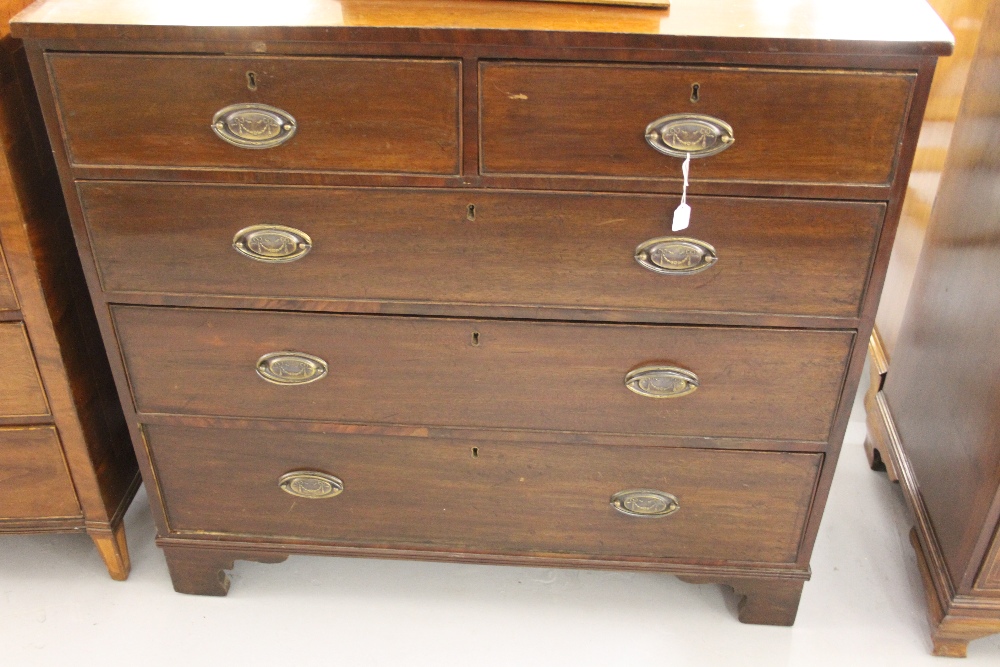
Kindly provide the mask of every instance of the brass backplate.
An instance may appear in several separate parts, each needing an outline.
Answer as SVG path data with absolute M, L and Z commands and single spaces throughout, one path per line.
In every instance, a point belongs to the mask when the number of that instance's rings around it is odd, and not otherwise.
M 678 499 L 671 494 L 651 489 L 636 489 L 621 491 L 613 495 L 610 500 L 611 506 L 618 511 L 629 516 L 643 518 L 657 518 L 666 516 L 678 511 L 680 507 Z
M 676 398 L 690 394 L 697 390 L 699 383 L 697 375 L 691 371 L 673 366 L 645 366 L 629 372 L 625 378 L 625 384 L 628 389 L 642 396 L 652 398 Z

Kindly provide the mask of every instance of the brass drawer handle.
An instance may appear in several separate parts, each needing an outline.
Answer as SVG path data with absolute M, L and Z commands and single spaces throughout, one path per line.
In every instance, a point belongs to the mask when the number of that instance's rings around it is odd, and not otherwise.
M 283 351 L 265 354 L 257 362 L 256 371 L 259 376 L 269 382 L 281 385 L 299 385 L 314 382 L 326 376 L 328 372 L 328 364 L 319 357 L 303 353 Z
M 647 366 L 630 371 L 625 378 L 625 384 L 628 389 L 639 395 L 652 398 L 673 398 L 687 395 L 695 391 L 699 386 L 699 379 L 693 372 L 680 368 L 668 366 Z
M 279 477 L 279 487 L 285 492 L 298 497 L 310 499 L 319 499 L 332 497 L 340 494 L 344 489 L 343 481 L 334 476 L 315 471 L 300 470 L 287 473 Z
M 312 248 L 312 241 L 308 234 L 298 229 L 277 225 L 255 225 L 238 230 L 233 240 L 233 247 L 243 255 L 257 261 L 271 263 L 282 263 L 295 261 L 305 256 Z
M 249 103 L 231 105 L 219 110 L 213 117 L 212 128 L 216 135 L 231 145 L 248 149 L 265 149 L 278 146 L 288 141 L 295 133 L 297 128 L 295 119 L 288 113 L 280 109 L 268 105 Z
M 663 517 L 678 511 L 680 507 L 678 499 L 671 494 L 651 489 L 638 489 L 621 491 L 613 495 L 610 500 L 611 506 L 618 511 L 629 516 L 644 518 L 656 518 Z
M 635 259 L 643 268 L 656 273 L 671 275 L 684 275 L 698 273 L 711 267 L 719 259 L 714 246 L 696 239 L 680 237 L 663 237 L 648 240 L 638 246 L 635 251 Z
M 735 140 L 732 127 L 724 121 L 710 116 L 699 114 L 673 114 L 658 119 L 647 125 L 645 137 L 650 146 L 661 153 L 676 157 L 685 158 L 689 155 L 693 158 L 702 158 L 717 154 L 732 146 Z

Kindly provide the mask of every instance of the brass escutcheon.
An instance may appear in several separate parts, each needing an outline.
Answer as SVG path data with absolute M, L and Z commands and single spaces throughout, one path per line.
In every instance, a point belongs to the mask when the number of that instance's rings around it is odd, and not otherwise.
M 670 366 L 646 366 L 634 370 L 628 373 L 625 378 L 625 386 L 635 393 L 645 397 L 656 398 L 674 398 L 684 396 L 692 393 L 698 389 L 699 383 L 698 377 L 692 372 L 681 368 Z
M 256 365 L 256 372 L 263 379 L 274 384 L 285 385 L 300 385 L 314 382 L 326 376 L 328 372 L 328 364 L 319 357 L 303 353 L 283 351 L 264 354 L 258 361 Z
M 233 239 L 233 248 L 243 255 L 257 261 L 269 263 L 283 263 L 295 261 L 305 256 L 312 248 L 312 241 L 308 234 L 298 229 L 277 225 L 254 225 L 237 231 Z
M 657 119 L 648 125 L 645 132 L 646 141 L 655 150 L 668 155 L 681 158 L 702 158 L 717 154 L 732 146 L 735 141 L 732 127 L 724 121 L 710 116 L 699 114 L 674 114 Z
M 656 518 L 663 517 L 678 511 L 680 507 L 678 499 L 671 494 L 651 489 L 624 490 L 613 495 L 610 500 L 611 506 L 618 511 L 629 516 L 644 518 Z
M 220 110 L 214 115 L 211 126 L 216 135 L 231 145 L 248 149 L 266 149 L 281 145 L 289 140 L 295 133 L 297 128 L 295 119 L 288 113 L 278 108 L 267 105 L 253 103 L 247 104 L 233 104 Z
M 635 259 L 643 268 L 656 273 L 671 275 L 688 275 L 703 271 L 714 265 L 718 258 L 715 248 L 707 243 L 693 238 L 677 237 L 663 237 L 648 240 L 638 246 L 635 251 Z
M 344 489 L 344 483 L 337 477 L 316 471 L 300 470 L 287 473 L 279 477 L 279 487 L 285 492 L 298 497 L 310 499 L 319 499 L 332 497 L 340 494 Z

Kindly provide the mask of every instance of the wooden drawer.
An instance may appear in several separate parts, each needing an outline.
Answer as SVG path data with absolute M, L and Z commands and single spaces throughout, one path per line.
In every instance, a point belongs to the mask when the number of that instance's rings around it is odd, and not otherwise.
M 670 235 L 669 220 L 676 197 L 430 190 L 305 188 L 87 182 L 78 185 L 104 289 L 110 291 L 287 298 L 410 301 L 652 311 L 857 316 L 885 206 L 881 204 L 707 197 L 691 199 L 699 216 L 689 235 L 712 246 L 719 259 L 713 264 L 680 261 L 674 276 L 645 269 L 634 258 L 639 244 Z M 245 227 L 278 224 L 300 230 L 313 244 L 309 252 L 294 261 L 268 263 L 266 253 L 254 259 L 234 249 L 234 236 Z M 702 271 L 687 275 L 691 263 Z M 298 252 L 294 243 L 281 251 Z
M 138 412 L 497 428 L 784 439 L 826 441 L 854 332 L 515 322 L 156 308 L 120 306 L 112 310 Z M 687 395 L 666 399 L 641 396 L 625 387 L 626 375 L 635 369 L 660 365 L 680 367 L 696 374 L 701 387 Z M 265 354 L 288 351 L 317 356 L 330 368 L 319 380 L 294 386 L 274 384 L 257 376 L 258 362 Z
M 299 538 L 363 545 L 383 545 L 509 553 L 560 553 L 701 560 L 794 562 L 823 455 L 713 450 L 477 442 L 407 438 L 171 427 L 158 425 L 144 427 L 173 531 Z M 612 509 L 609 500 L 619 491 L 649 488 L 674 495 L 680 509 L 663 517 L 634 517 Z M 279 489 L 279 477 L 302 469 L 334 475 L 344 484 L 342 494 L 324 498 L 299 498 Z
M 0 311 L 7 310 L 17 310 L 19 307 L 14 289 L 10 279 L 8 268 L 3 254 L 2 247 L 0 247 Z
M 78 517 L 81 512 L 55 428 L 46 426 L 34 428 L 0 428 L 0 530 L 4 519 L 29 519 Z
M 19 322 L 0 323 L 0 355 L 5 365 L 3 381 L 0 381 L 0 417 L 17 417 L 40 416 L 49 414 L 48 405 L 24 326 Z
M 693 162 L 692 179 L 877 184 L 889 184 L 894 172 L 896 156 L 916 75 L 909 73 L 791 70 L 727 67 L 620 66 L 491 62 L 480 65 L 482 169 L 485 174 L 519 174 L 679 178 L 681 160 L 655 151 L 646 141 L 647 124 L 673 114 L 705 114 L 730 124 L 736 141 L 725 151 Z M 698 84 L 698 102 L 692 103 L 693 85 Z
M 213 167 L 434 174 L 456 174 L 459 169 L 459 141 L 460 65 L 458 61 L 284 57 L 155 56 L 52 54 L 47 56 L 71 163 L 79 165 Z M 264 104 L 284 111 L 294 119 L 295 133 L 283 144 L 258 151 L 228 144 L 212 130 L 216 112 L 235 104 Z M 234 122 L 244 136 L 267 137 L 279 127 L 262 116 L 248 116 Z

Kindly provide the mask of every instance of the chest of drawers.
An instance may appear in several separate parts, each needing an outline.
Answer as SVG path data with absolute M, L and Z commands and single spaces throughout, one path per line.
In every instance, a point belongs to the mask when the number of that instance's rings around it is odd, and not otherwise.
M 0 0 L 0 355 L 4 366 L 0 384 L 0 534 L 85 532 L 93 539 L 113 579 L 126 579 L 130 568 L 122 518 L 140 483 L 136 462 L 67 221 L 55 167 L 41 124 L 21 43 L 9 34 L 9 17 L 29 3 L 19 0 Z
M 273 561 L 298 553 L 656 570 L 732 586 L 743 595 L 742 621 L 792 623 L 858 378 L 936 56 L 950 50 L 950 36 L 924 4 L 903 2 L 912 22 L 862 30 L 823 20 L 824 3 L 802 2 L 804 24 L 759 17 L 750 2 L 677 2 L 670 11 L 505 2 L 302 1 L 271 19 L 268 4 L 249 2 L 228 26 L 201 10 L 135 3 L 45 1 L 19 17 L 57 153 L 78 243 L 133 433 L 176 590 L 223 595 L 234 559 Z M 679 200 L 682 157 L 693 152 L 690 230 L 673 235 L 669 220 Z

